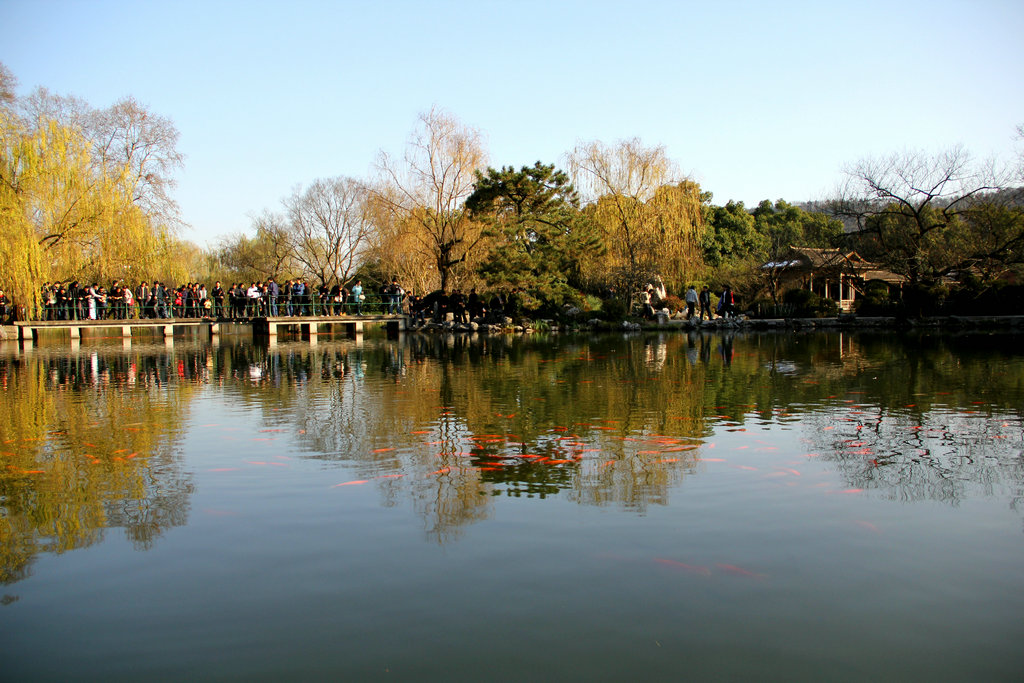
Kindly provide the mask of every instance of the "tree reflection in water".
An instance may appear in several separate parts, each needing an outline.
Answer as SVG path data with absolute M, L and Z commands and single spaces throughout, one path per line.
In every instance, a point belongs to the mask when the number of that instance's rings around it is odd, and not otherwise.
M 1020 455 L 1024 368 L 1017 337 L 987 337 L 983 348 L 972 338 L 856 334 L 704 334 L 698 332 L 627 336 L 486 337 L 409 335 L 396 342 L 375 338 L 266 345 L 232 343 L 70 350 L 42 347 L 30 353 L 0 356 L 0 376 L 5 400 L 0 404 L 2 580 L 22 579 L 39 551 L 61 552 L 95 543 L 107 527 L 123 528 L 137 548 L 147 549 L 168 527 L 186 524 L 193 485 L 180 449 L 189 428 L 216 416 L 191 414 L 191 400 L 201 394 L 219 410 L 247 410 L 261 430 L 282 433 L 285 452 L 329 473 L 343 467 L 376 487 L 384 506 L 410 500 L 429 536 L 442 543 L 458 537 L 464 527 L 490 516 L 495 497 L 563 497 L 584 505 L 613 505 L 639 513 L 667 502 L 674 487 L 699 470 L 702 454 L 722 435 L 747 429 L 799 431 L 810 454 L 832 464 L 850 486 L 904 501 L 939 500 L 955 504 L 971 496 L 1004 496 L 1016 506 L 1024 480 Z

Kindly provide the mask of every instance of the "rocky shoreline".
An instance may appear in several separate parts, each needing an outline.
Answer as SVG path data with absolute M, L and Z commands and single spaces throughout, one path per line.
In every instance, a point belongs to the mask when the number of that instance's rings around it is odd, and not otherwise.
M 939 329 L 955 331 L 988 330 L 1024 331 L 1024 316 L 947 316 L 910 319 L 893 317 L 863 317 L 845 313 L 835 318 L 809 318 L 755 319 L 744 316 L 703 321 L 676 319 L 661 315 L 656 322 L 641 322 L 626 320 L 614 323 L 594 318 L 574 324 L 560 324 L 553 320 L 523 321 L 516 324 L 510 317 L 501 322 L 481 322 L 459 323 L 448 321 L 441 323 L 430 322 L 408 328 L 412 332 L 431 333 L 528 334 L 544 332 L 593 331 L 615 332 L 664 331 L 808 330 L 817 329 L 825 330 L 868 329 L 901 331 L 911 329 Z

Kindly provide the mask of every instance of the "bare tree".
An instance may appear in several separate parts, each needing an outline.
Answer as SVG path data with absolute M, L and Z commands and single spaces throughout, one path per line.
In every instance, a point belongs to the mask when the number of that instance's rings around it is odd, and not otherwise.
M 464 201 L 472 193 L 476 171 L 485 168 L 486 157 L 480 133 L 476 129 L 463 125 L 454 117 L 435 108 L 419 117 L 419 124 L 410 138 L 403 159 L 398 161 L 382 151 L 377 164 L 382 183 L 375 191 L 376 201 L 394 216 L 390 224 L 412 233 L 412 241 L 423 254 L 432 260 L 437 269 L 440 288 L 449 289 L 457 267 L 465 263 L 482 237 L 481 226 L 472 220 L 464 208 Z
M 256 234 L 253 238 L 242 234 L 223 239 L 218 250 L 218 257 L 221 264 L 246 281 L 261 280 L 293 275 L 300 268 L 294 260 L 288 228 L 284 216 L 266 211 L 252 219 Z
M 153 220 L 171 228 L 180 225 L 180 211 L 170 192 L 175 186 L 174 173 L 183 166 L 184 157 L 177 149 L 179 133 L 169 118 L 154 114 L 131 97 L 127 97 L 104 109 L 96 109 L 75 96 L 58 95 L 40 86 L 20 103 L 21 116 L 27 128 L 34 129 L 46 120 L 56 121 L 82 134 L 92 145 L 90 152 L 98 173 L 123 173 L 132 193 L 132 200 Z
M 1006 187 L 1009 175 L 993 163 L 981 164 L 975 162 L 966 150 L 958 146 L 935 155 L 914 151 L 898 153 L 883 157 L 863 159 L 843 169 L 848 178 L 830 205 L 833 212 L 854 227 L 855 235 L 874 241 L 876 254 L 893 270 L 904 275 L 913 283 L 933 281 L 942 276 L 971 265 L 974 258 L 969 231 L 971 214 L 995 196 L 998 190 Z
M 96 146 L 95 152 L 103 165 L 124 165 L 129 173 L 129 180 L 134 189 L 133 200 L 149 214 L 160 219 L 172 227 L 180 222 L 179 207 L 170 194 L 176 184 L 173 175 L 183 164 L 184 156 L 176 149 L 179 133 L 170 119 L 154 114 L 130 96 L 105 109 L 94 111 L 89 118 L 89 133 Z
M 318 179 L 306 190 L 297 189 L 283 202 L 288 216 L 287 234 L 293 255 L 311 275 L 327 285 L 336 282 L 344 283 L 351 277 L 357 267 L 366 248 L 371 230 L 366 204 L 367 192 L 359 182 L 350 178 L 339 177 L 328 179 Z
M 1017 166 L 1016 170 L 1018 182 L 1024 182 L 1024 148 L 1018 149 L 1017 158 Z M 1019 142 L 1024 142 L 1024 123 L 1017 125 L 1015 139 Z
M 0 106 L 7 107 L 13 106 L 17 100 L 16 89 L 18 84 L 18 80 L 6 65 L 0 62 Z
M 55 94 L 44 87 L 38 87 L 18 102 L 19 114 L 27 129 L 34 130 L 45 120 L 52 120 L 70 128 L 90 139 L 89 125 L 93 110 L 87 102 L 75 96 Z

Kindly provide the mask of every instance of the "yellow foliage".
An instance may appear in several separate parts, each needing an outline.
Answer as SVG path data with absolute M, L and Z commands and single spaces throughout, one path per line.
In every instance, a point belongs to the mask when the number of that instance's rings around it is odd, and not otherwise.
M 5 285 L 17 303 L 33 307 L 38 287 L 45 281 L 74 278 L 102 281 L 148 272 L 162 260 L 160 247 L 166 244 L 167 235 L 133 202 L 133 182 L 128 165 L 100 164 L 93 158 L 89 143 L 77 129 L 43 118 L 33 130 L 26 127 L 12 112 L 0 109 L 0 269 Z
M 570 157 L 570 164 L 579 185 L 591 192 L 594 201 L 587 207 L 602 234 L 602 241 L 607 247 L 605 255 L 594 262 L 584 265 L 590 279 L 597 282 L 616 283 L 634 289 L 652 277 L 660 277 L 677 292 L 704 267 L 699 247 L 704 228 L 700 185 L 690 180 L 673 180 L 676 174 L 662 147 L 645 148 L 635 138 L 610 148 L 596 142 L 581 146 Z

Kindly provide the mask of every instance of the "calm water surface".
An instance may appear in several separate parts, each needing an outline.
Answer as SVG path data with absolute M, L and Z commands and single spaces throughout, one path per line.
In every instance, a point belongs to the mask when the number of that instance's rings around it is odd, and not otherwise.
M 0 347 L 0 677 L 4 680 L 622 680 L 1018 680 L 1024 665 L 1024 460 L 1022 456 L 1024 345 L 1020 336 L 768 335 L 666 335 L 618 337 L 331 339 L 263 347 L 241 343 L 153 345 L 45 344 L 27 352 Z

